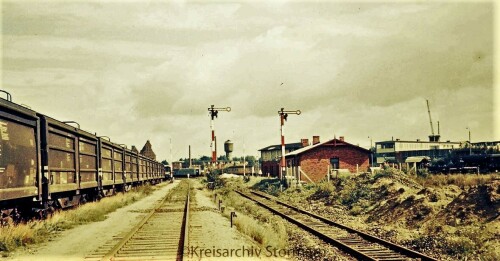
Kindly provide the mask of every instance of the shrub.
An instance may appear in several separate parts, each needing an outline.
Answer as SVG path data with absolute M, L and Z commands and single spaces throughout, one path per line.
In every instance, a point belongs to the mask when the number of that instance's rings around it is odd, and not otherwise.
M 213 182 L 212 188 L 215 189 L 224 187 L 225 182 L 224 180 L 220 178 L 220 172 L 218 171 L 212 171 L 206 175 L 207 182 Z
M 416 173 L 417 176 L 426 178 L 429 174 L 428 169 L 424 168 L 420 169 L 418 169 Z
M 449 238 L 445 243 L 445 249 L 447 254 L 461 258 L 472 252 L 475 248 L 474 243 L 468 238 L 462 237 L 458 237 L 460 238 Z
M 376 172 L 376 173 L 373 177 L 374 180 L 376 180 L 383 177 L 391 177 L 398 174 L 399 172 L 400 171 L 394 168 L 389 167 L 387 168 L 386 168 Z
M 315 187 L 316 189 L 314 193 L 307 198 L 310 200 L 312 200 L 325 198 L 330 197 L 335 190 L 335 186 L 332 183 L 325 181 L 323 182 L 317 183 Z
M 358 202 L 359 200 L 363 198 L 367 198 L 371 195 L 370 193 L 370 189 L 367 185 L 362 183 L 358 183 L 358 184 L 353 183 L 349 185 L 351 186 L 346 186 L 342 191 L 340 198 L 340 202 L 344 205 L 349 206 L 347 207 L 352 207 L 353 204 Z
M 278 196 L 280 193 L 280 187 L 281 181 L 278 179 L 263 179 L 257 183 L 252 186 L 252 188 L 261 191 L 265 192 L 274 196 Z

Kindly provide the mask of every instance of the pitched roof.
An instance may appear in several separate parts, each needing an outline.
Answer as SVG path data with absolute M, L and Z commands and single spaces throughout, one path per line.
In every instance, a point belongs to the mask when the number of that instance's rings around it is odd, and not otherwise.
M 152 146 L 149 140 L 147 140 L 147 141 L 143 148 L 141 149 L 140 154 L 141 154 L 152 159 L 155 159 L 156 161 L 156 156 L 152 149 Z
M 285 149 L 297 149 L 302 148 L 302 143 L 298 142 L 300 143 L 291 143 L 285 144 Z M 278 145 L 274 145 L 268 146 L 264 148 L 257 150 L 260 151 L 279 150 L 281 150 L 281 146 L 279 143 Z
M 286 154 L 285 157 L 290 156 L 295 156 L 318 147 L 325 145 L 329 143 L 333 143 L 337 146 L 348 146 L 370 153 L 370 150 L 360 147 L 344 141 L 342 141 L 338 139 L 332 139 L 327 141 L 318 143 L 313 145 L 304 147 Z

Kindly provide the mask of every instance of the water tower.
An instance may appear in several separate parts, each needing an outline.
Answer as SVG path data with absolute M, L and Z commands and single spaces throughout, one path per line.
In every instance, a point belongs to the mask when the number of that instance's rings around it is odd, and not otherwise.
M 233 142 L 229 140 L 227 140 L 224 144 L 224 148 L 226 155 L 226 159 L 227 157 L 228 161 L 231 161 L 232 157 L 233 147 Z

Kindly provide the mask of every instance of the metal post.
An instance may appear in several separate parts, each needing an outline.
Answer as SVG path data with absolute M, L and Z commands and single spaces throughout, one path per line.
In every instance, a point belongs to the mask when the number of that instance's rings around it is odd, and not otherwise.
M 237 217 L 236 213 L 233 211 L 232 211 L 230 215 L 231 229 L 233 226 L 233 217 Z
M 224 111 L 230 112 L 231 110 L 231 108 L 230 107 L 222 108 L 215 108 L 214 105 L 211 105 L 210 109 L 209 107 L 208 109 L 211 119 L 210 125 L 211 129 L 211 140 L 212 164 L 215 164 L 216 160 L 216 151 L 215 136 L 214 117 L 215 119 L 218 115 L 219 110 Z
M 213 165 L 216 161 L 215 143 L 215 134 L 214 119 L 214 115 L 212 110 L 211 117 L 211 121 L 210 125 L 211 129 L 211 149 L 212 163 Z M 213 108 L 213 105 L 212 106 Z
M 173 178 L 173 165 L 172 158 L 173 160 L 172 151 L 172 140 L 170 137 L 170 177 Z
M 288 116 L 288 114 L 293 114 L 300 115 L 301 111 L 300 110 L 292 111 L 285 111 L 282 107 L 281 110 L 277 112 L 280 116 L 280 124 L 281 144 L 281 162 L 280 164 L 281 170 L 279 173 L 279 179 L 282 180 L 286 174 L 285 149 L 284 126 L 284 121 L 286 121 Z
M 373 167 L 374 165 L 374 161 L 373 157 L 374 151 L 372 150 L 373 146 L 372 138 L 369 135 L 368 138 L 370 138 L 370 150 L 371 162 L 370 166 Z
M 284 114 L 281 114 L 280 117 L 280 125 L 281 143 L 281 165 L 280 163 L 281 171 L 278 173 L 280 174 L 279 178 L 282 179 L 285 171 L 285 147 L 284 128 Z M 282 110 L 283 112 L 283 107 Z
M 245 142 L 243 139 L 243 155 L 244 153 L 243 160 L 243 175 L 245 178 L 246 174 L 246 163 L 245 148 Z
M 465 128 L 468 129 L 469 146 L 469 155 L 472 155 L 472 151 L 471 136 L 471 132 L 469 127 Z

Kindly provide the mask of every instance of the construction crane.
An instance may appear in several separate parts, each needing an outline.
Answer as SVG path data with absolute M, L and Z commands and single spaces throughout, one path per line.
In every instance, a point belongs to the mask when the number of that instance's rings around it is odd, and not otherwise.
M 440 137 L 439 130 L 439 121 L 438 124 L 438 133 L 439 134 L 435 135 L 433 127 L 433 123 L 432 121 L 430 109 L 429 102 L 430 101 L 426 100 L 427 104 L 427 106 L 429 118 L 431 129 L 431 135 L 429 135 L 429 141 L 432 142 L 439 142 Z

